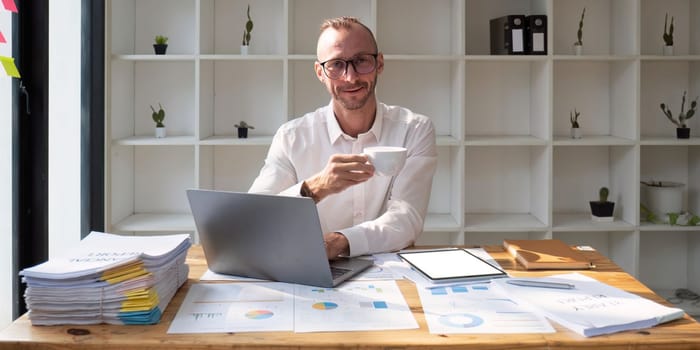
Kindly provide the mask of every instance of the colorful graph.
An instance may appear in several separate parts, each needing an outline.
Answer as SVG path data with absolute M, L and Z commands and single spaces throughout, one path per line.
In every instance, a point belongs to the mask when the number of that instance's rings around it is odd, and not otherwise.
M 213 319 L 220 318 L 224 316 L 224 314 L 220 312 L 193 312 L 191 313 L 192 317 L 196 320 L 205 319 Z
M 274 314 L 274 313 L 268 310 L 250 310 L 252 311 L 248 311 L 245 315 L 245 317 L 250 318 L 248 319 L 261 320 L 271 318 Z
M 370 302 L 360 302 L 360 306 L 365 308 L 384 309 L 388 309 L 388 305 L 387 302 L 383 301 L 372 301 Z
M 453 314 L 449 314 L 443 315 L 439 317 L 439 322 L 446 326 L 450 327 L 463 328 L 468 328 L 480 326 L 485 321 L 480 317 L 475 315 L 464 313 L 457 313 Z
M 318 302 L 318 303 L 311 304 L 313 308 L 319 310 L 329 310 L 336 309 L 338 306 L 338 304 L 331 302 Z

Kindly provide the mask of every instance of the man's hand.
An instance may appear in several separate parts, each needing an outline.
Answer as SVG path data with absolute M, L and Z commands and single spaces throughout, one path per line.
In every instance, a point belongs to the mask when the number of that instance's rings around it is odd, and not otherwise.
M 327 256 L 329 260 L 337 259 L 341 255 L 349 256 L 349 243 L 347 239 L 343 234 L 336 232 L 329 233 L 324 233 L 324 240 Z
M 334 154 L 330 158 L 326 166 L 322 171 L 305 181 L 308 187 L 318 201 L 331 194 L 338 193 L 352 186 L 366 181 L 374 175 L 374 167 L 368 163 L 367 156 L 362 154 Z

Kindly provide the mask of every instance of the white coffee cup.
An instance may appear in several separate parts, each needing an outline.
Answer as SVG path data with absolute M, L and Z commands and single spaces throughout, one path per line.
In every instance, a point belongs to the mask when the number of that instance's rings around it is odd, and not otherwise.
M 403 147 L 379 146 L 368 147 L 363 150 L 363 152 L 369 159 L 369 163 L 375 167 L 375 174 L 383 176 L 393 176 L 397 175 L 404 165 L 407 153 L 407 149 Z

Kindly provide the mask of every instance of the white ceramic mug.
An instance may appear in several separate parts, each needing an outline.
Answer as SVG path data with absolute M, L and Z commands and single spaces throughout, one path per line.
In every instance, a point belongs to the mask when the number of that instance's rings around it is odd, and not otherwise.
M 407 149 L 403 147 L 379 146 L 374 147 L 368 147 L 363 150 L 363 153 L 367 155 L 370 163 L 375 167 L 376 174 L 384 176 L 393 176 L 397 175 L 404 165 L 407 153 Z

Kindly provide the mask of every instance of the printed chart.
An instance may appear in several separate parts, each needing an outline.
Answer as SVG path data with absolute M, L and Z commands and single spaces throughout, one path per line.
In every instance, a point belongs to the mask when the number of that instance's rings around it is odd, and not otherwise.
M 321 288 L 298 285 L 295 286 L 295 332 L 332 331 L 382 330 L 395 329 L 410 329 L 419 328 L 395 281 L 349 281 L 336 288 Z
M 430 332 L 436 334 L 460 333 L 464 334 L 473 333 L 553 333 L 554 330 L 546 319 L 537 313 L 490 289 L 489 283 L 455 285 L 433 288 L 418 288 L 419 294 Z
M 293 331 L 294 286 L 289 284 L 273 282 L 259 282 L 261 283 L 193 284 L 169 328 L 168 333 L 211 333 L 234 332 L 280 331 Z

